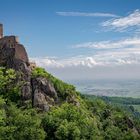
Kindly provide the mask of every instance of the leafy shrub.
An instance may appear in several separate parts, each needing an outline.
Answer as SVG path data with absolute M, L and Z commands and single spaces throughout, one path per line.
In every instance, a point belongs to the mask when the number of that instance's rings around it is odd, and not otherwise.
M 11 104 L 8 106 L 5 101 L 1 98 L 0 99 L 0 139 L 3 140 L 41 140 L 45 139 L 45 135 L 46 135 L 44 131 L 41 127 L 41 119 L 37 114 L 35 110 L 31 109 L 25 110 L 21 110 L 16 107 L 16 106 Z
M 9 100 L 13 102 L 17 102 L 20 98 L 20 85 L 18 85 L 16 81 L 17 75 L 17 73 L 12 69 L 6 69 L 2 67 L 0 67 L 0 95 L 7 100 Z
M 96 118 L 89 116 L 91 115 L 88 111 L 73 105 L 74 104 L 70 104 L 66 103 L 61 106 L 53 109 L 51 111 L 46 114 L 42 122 L 45 131 L 47 132 L 48 136 L 47 138 L 50 139 L 53 137 L 55 138 L 53 139 L 63 140 L 67 139 L 71 140 L 75 140 L 75 139 L 79 140 L 84 139 L 93 139 L 93 140 L 97 138 L 99 139 L 101 138 L 100 133 L 100 132 L 97 126 L 98 124 L 98 120 L 96 120 Z

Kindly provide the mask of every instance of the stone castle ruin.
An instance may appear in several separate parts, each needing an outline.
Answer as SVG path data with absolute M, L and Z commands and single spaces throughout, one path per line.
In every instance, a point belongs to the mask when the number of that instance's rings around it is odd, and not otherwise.
M 3 26 L 4 25 L 0 24 L 0 38 L 3 38 Z
M 9 68 L 15 69 L 17 71 L 21 71 L 19 72 L 24 73 L 21 78 L 20 81 L 25 81 L 25 83 L 22 88 L 22 98 L 26 100 L 31 98 L 30 78 L 31 72 L 29 65 L 29 61 L 27 53 L 23 45 L 19 43 L 18 38 L 17 36 L 3 36 L 3 26 L 4 25 L 0 24 L 0 66 L 3 66 Z
M 16 56 L 13 56 L 17 59 L 19 59 L 23 61 L 28 64 L 29 62 L 26 50 L 25 50 L 24 46 L 19 43 L 18 38 L 17 36 L 3 36 L 3 26 L 4 25 L 0 24 L 0 45 L 1 49 L 5 47 L 7 47 L 15 50 L 15 54 L 14 55 Z
M 21 90 L 21 98 L 23 102 L 24 103 L 29 100 L 31 100 L 34 107 L 37 107 L 43 110 L 47 111 L 52 104 L 58 99 L 57 94 L 54 87 L 53 86 L 48 80 L 48 79 L 40 77 L 36 78 L 32 78 L 31 76 L 31 72 L 36 66 L 34 62 L 30 63 L 28 57 L 27 53 L 24 46 L 23 45 L 19 43 L 18 38 L 17 36 L 3 36 L 3 26 L 4 25 L 0 24 L 0 67 L 2 66 L 7 68 L 11 68 L 21 73 L 21 77 L 20 78 L 19 77 L 17 82 L 19 81 L 23 81 L 24 84 L 22 85 Z M 50 103 L 51 100 L 51 105 Z

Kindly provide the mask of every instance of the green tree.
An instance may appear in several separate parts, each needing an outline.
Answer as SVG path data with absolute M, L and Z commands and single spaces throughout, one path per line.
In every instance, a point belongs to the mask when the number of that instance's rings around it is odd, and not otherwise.
M 17 74 L 13 69 L 6 69 L 2 67 L 0 67 L 0 94 L 4 99 L 9 100 L 13 102 L 17 102 L 20 98 L 20 83 L 18 83 L 16 82 Z
M 65 103 L 60 107 L 55 108 L 46 114 L 42 122 L 44 129 L 47 133 L 48 135 L 48 139 L 57 139 L 61 140 L 65 139 L 72 140 L 78 139 L 76 140 L 87 139 L 91 139 L 93 140 L 97 138 L 99 139 L 101 138 L 100 131 L 99 131 L 97 126 L 98 124 L 98 120 L 96 120 L 96 118 L 89 116 L 91 115 L 87 110 L 80 107 L 75 106 L 72 104 Z
M 41 119 L 37 114 L 35 110 L 31 109 L 25 110 L 21 110 L 16 107 L 17 106 L 10 104 L 12 105 L 7 106 L 5 102 L 1 97 L 0 100 L 0 140 L 44 140 L 46 135 L 46 134 L 41 126 Z

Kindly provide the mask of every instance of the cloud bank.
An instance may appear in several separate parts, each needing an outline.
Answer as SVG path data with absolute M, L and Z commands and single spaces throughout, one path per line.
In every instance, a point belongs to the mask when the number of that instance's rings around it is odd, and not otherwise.
M 140 38 L 136 37 L 132 37 L 134 38 L 128 38 L 120 40 L 114 41 L 108 40 L 110 41 L 91 42 L 87 42 L 79 44 L 73 45 L 72 44 L 72 49 L 79 49 L 77 48 L 89 49 L 91 53 L 92 52 L 96 51 L 96 53 L 94 53 L 91 55 L 80 55 L 73 57 L 66 58 L 48 57 L 43 57 L 31 58 L 31 61 L 35 61 L 39 66 L 54 68 L 76 67 L 87 67 L 91 68 L 97 66 L 113 66 L 127 64 L 140 64 Z
M 86 80 L 105 79 L 140 79 L 140 73 L 139 75 L 140 67 L 140 58 L 139 60 L 136 58 L 140 57 L 140 53 L 138 56 L 132 55 L 127 55 L 123 54 L 123 53 L 119 55 L 121 55 L 122 58 L 119 57 L 118 54 L 103 54 L 101 59 L 101 54 L 99 57 L 98 55 L 93 57 L 83 57 L 81 56 L 73 58 L 65 59 L 58 59 L 58 58 L 55 60 L 51 58 L 32 58 L 31 60 L 36 62 L 38 66 L 43 67 L 48 71 L 57 77 L 67 81 L 68 80 Z M 95 60 L 95 58 L 97 58 L 100 60 Z M 124 57 L 122 57 L 124 55 L 126 56 Z

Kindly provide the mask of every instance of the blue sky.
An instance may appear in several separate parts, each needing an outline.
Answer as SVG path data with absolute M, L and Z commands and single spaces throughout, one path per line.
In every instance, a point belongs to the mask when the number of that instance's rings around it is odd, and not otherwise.
M 115 74 L 125 75 L 124 78 L 129 77 L 131 78 L 138 77 L 139 73 L 138 73 L 140 62 L 140 1 L 138 0 L 75 0 L 6 0 L 0 0 L 1 5 L 0 12 L 0 22 L 4 24 L 4 29 L 5 35 L 9 35 L 13 34 L 19 36 L 21 44 L 24 44 L 32 61 L 36 61 L 37 64 L 46 68 L 51 72 L 61 78 L 68 77 L 74 77 L 80 78 L 79 72 L 86 77 L 101 77 L 109 77 L 110 69 L 111 67 L 114 71 L 114 76 L 110 74 L 110 77 L 119 77 Z M 94 71 L 95 75 L 91 76 Z M 85 74 L 89 72 L 89 76 Z M 76 72 L 76 75 L 72 74 Z M 134 75 L 130 73 L 136 73 Z M 66 74 L 61 74 L 65 72 Z

